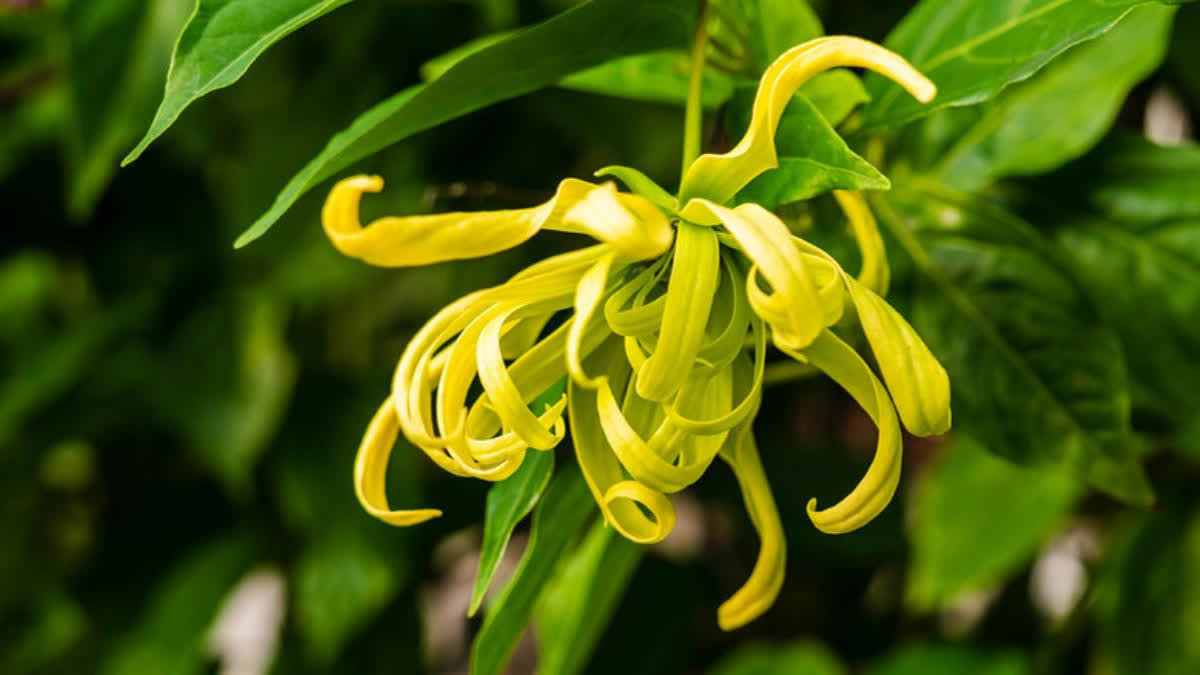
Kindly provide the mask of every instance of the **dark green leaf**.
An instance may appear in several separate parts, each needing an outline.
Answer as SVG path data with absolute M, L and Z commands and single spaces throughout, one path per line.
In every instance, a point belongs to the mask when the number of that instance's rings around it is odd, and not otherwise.
M 177 0 L 93 0 L 70 3 L 66 13 L 66 42 L 68 46 L 72 121 L 67 145 L 70 168 L 68 208 L 77 217 L 87 216 L 118 168 L 118 160 L 152 114 L 169 61 L 171 47 L 180 27 L 187 18 L 188 4 Z
M 1014 651 L 1001 652 L 962 645 L 915 644 L 898 649 L 866 671 L 867 675 L 977 675 L 1026 675 L 1032 672 L 1028 659 L 1024 654 Z
M 537 601 L 557 564 L 595 508 L 593 498 L 578 468 L 572 464 L 560 470 L 535 510 L 527 548 L 512 579 L 491 608 L 472 646 L 470 672 L 474 675 L 494 675 L 502 672 L 526 625 Z
M 321 663 L 328 664 L 336 657 L 347 640 L 389 603 L 408 575 L 405 557 L 387 556 L 367 538 L 362 527 L 350 527 L 341 532 L 332 531 L 310 544 L 297 562 L 293 578 L 293 590 L 297 624 L 315 658 Z
M 571 675 L 582 670 L 609 622 L 641 558 L 644 547 L 628 540 L 601 521 L 596 521 L 576 550 L 560 564 L 558 571 L 542 593 L 536 614 L 538 649 L 538 672 L 547 675 Z
M 105 675 L 141 675 L 148 673 L 167 675 L 199 675 L 204 672 L 206 659 L 205 642 L 206 632 L 227 592 L 254 561 L 255 547 L 252 539 L 244 536 L 232 536 L 207 543 L 199 550 L 190 554 L 157 584 L 148 607 L 142 612 L 134 629 L 119 641 L 99 672 Z
M 468 616 L 473 616 L 482 602 L 498 568 L 514 528 L 531 511 L 549 482 L 554 466 L 554 452 L 528 452 L 518 472 L 489 489 L 486 506 L 483 537 L 478 570 L 468 612 Z
M 1046 172 L 1083 153 L 1095 143 L 1110 126 L 1130 89 L 1158 66 L 1164 55 L 1174 9 L 1158 5 L 1148 5 L 1134 9 L 1105 35 L 1075 47 L 1025 82 L 1014 84 L 988 103 L 970 108 L 943 111 L 936 116 L 955 120 L 930 120 L 929 124 L 948 134 L 949 144 L 930 171 L 950 186 L 965 190 L 976 190 L 996 178 L 1011 175 L 1031 175 Z
M 775 646 L 760 644 L 752 644 L 738 648 L 711 670 L 709 675 L 843 675 L 848 671 L 830 650 L 822 644 L 814 642 L 799 642 L 784 646 Z
M 792 47 L 822 35 L 824 31 L 818 17 L 805 0 L 734 0 L 727 4 L 730 10 L 745 26 L 754 72 L 761 72 L 778 56 Z
M 739 192 L 736 200 L 756 202 L 768 208 L 812 197 L 834 189 L 888 189 L 890 182 L 871 165 L 852 151 L 815 106 L 802 96 L 797 96 L 787 107 L 780 123 L 776 138 L 779 166 L 762 174 Z M 753 90 L 740 90 L 729 107 L 732 136 L 739 137 L 748 124 Z
M 236 82 L 259 56 L 277 41 L 310 22 L 346 4 L 352 0 L 195 0 L 195 8 L 176 43 L 161 102 L 145 135 L 123 160 L 122 165 L 134 161 L 148 145 L 172 125 L 185 108 L 200 97 Z
M 1001 581 L 1026 562 L 1066 516 L 1081 494 L 1081 483 L 1071 476 L 1048 467 L 1019 467 L 984 451 L 981 447 L 960 436 L 922 473 L 912 501 L 911 526 L 912 561 L 908 575 L 908 603 L 919 611 L 930 610 L 965 590 L 974 590 Z
M 972 435 L 991 451 L 1021 463 L 1063 463 L 1094 486 L 1132 503 L 1148 506 L 1153 497 L 1137 458 L 1137 449 L 1130 430 L 1129 386 L 1120 342 L 1061 269 L 1052 247 L 1026 223 L 1003 210 L 927 186 L 914 201 L 926 210 L 905 224 L 889 200 L 875 199 L 876 210 L 931 284 L 921 283 L 913 297 L 911 317 L 917 330 L 950 373 L 956 429 Z M 919 238 L 907 228 L 911 225 L 920 229 Z
M 1109 564 L 1098 585 L 1097 610 L 1099 660 L 1112 672 L 1145 675 L 1179 675 L 1200 671 L 1200 578 L 1194 572 L 1200 568 L 1200 514 L 1196 511 L 1194 498 L 1172 499 L 1169 510 L 1145 516 L 1119 530 L 1111 549 Z
M 1159 146 L 1143 138 L 1126 134 L 1113 134 L 1092 152 L 1066 168 L 1050 185 L 1050 191 L 1057 192 L 1068 189 L 1074 192 L 1083 191 L 1082 201 L 1114 220 L 1134 225 L 1156 223 L 1167 220 L 1200 219 L 1200 191 L 1197 187 L 1197 178 L 1200 174 L 1200 145 L 1186 144 L 1170 147 Z
M 989 2 L 964 2 L 956 0 L 922 0 L 888 37 L 884 45 L 904 56 L 938 85 L 938 96 L 926 106 L 909 97 L 899 86 L 875 74 L 868 77 L 867 88 L 873 99 L 864 111 L 866 127 L 896 126 L 943 107 L 978 103 L 998 94 L 1005 86 L 1029 77 L 1071 46 L 1099 35 L 1109 29 L 1126 11 L 1145 0 L 1033 0 L 1017 3 Z
M 468 56 L 430 83 L 405 90 L 376 105 L 331 139 L 325 149 L 287 183 L 270 209 L 239 238 L 235 245 L 242 247 L 265 233 L 303 193 L 351 164 L 409 136 L 488 105 L 553 84 L 569 74 L 627 55 L 686 45 L 694 22 L 695 3 L 687 0 L 593 0 Z

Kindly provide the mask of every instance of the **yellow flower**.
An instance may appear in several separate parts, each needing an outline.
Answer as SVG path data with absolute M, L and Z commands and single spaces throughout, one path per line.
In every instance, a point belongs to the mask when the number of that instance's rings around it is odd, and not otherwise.
M 791 233 L 780 219 L 757 204 L 726 205 L 754 177 L 777 166 L 773 137 L 783 109 L 801 84 L 819 71 L 840 66 L 869 67 L 895 80 L 924 102 L 934 96 L 934 86 L 901 58 L 872 43 L 848 37 L 826 37 L 794 47 L 769 67 L 761 80 L 746 137 L 728 154 L 700 156 L 685 172 L 678 199 L 632 168 L 610 166 L 597 174 L 619 178 L 632 192 L 572 179 L 563 181 L 550 202 L 522 210 L 381 218 L 363 228 L 357 217 L 361 193 L 381 190 L 382 179 L 358 175 L 335 185 L 322 212 L 325 231 L 339 251 L 380 266 L 412 266 L 486 255 L 521 244 L 543 229 L 590 234 L 599 244 L 538 262 L 497 287 L 474 292 L 440 311 L 407 345 L 395 372 L 392 390 L 369 425 L 354 466 L 357 495 L 370 514 L 395 525 L 411 525 L 441 515 L 435 509 L 391 510 L 384 489 L 388 456 L 400 433 L 451 474 L 499 481 L 519 468 L 527 451 L 550 451 L 565 437 L 569 421 L 577 461 L 607 523 L 635 542 L 655 543 L 668 536 L 676 520 L 670 496 L 696 482 L 718 456 L 733 468 L 762 545 L 749 581 L 718 610 L 720 627 L 731 630 L 752 620 L 772 605 L 783 581 L 786 549 L 780 520 L 751 430 L 760 403 L 768 341 L 782 353 L 829 375 L 861 405 L 879 429 L 876 455 L 859 485 L 838 503 L 821 510 L 810 500 L 809 517 L 822 532 L 843 533 L 865 525 L 888 505 L 900 478 L 902 424 L 915 435 L 943 434 L 950 426 L 949 383 L 945 372 L 909 324 L 882 298 L 889 281 L 881 237 L 865 201 L 857 193 L 835 192 L 862 252 L 863 268 L 855 279 L 825 252 Z M 849 309 L 856 315 L 883 379 L 831 329 Z M 566 375 L 565 395 L 538 411 L 529 405 Z M 562 310 L 571 310 L 570 319 L 553 323 Z M 482 392 L 469 400 L 476 381 Z

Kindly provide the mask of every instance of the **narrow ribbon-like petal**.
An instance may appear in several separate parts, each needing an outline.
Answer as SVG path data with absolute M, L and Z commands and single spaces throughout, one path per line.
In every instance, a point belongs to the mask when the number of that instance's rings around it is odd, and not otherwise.
M 755 619 L 772 606 L 784 582 L 786 563 L 786 542 L 780 517 L 760 459 L 749 423 L 732 433 L 720 455 L 732 468 L 739 484 L 751 522 L 757 531 L 761 543 L 758 558 L 747 583 L 718 608 L 718 624 L 724 630 L 734 630 Z
M 894 408 L 886 390 L 859 355 L 831 332 L 826 331 L 798 356 L 827 374 L 850 394 L 876 424 L 879 433 L 875 455 L 864 477 L 852 492 L 832 507 L 822 510 L 816 509 L 816 499 L 811 499 L 806 508 L 814 525 L 823 532 L 833 534 L 849 532 L 865 525 L 886 508 L 896 489 L 901 475 L 902 437 Z
M 648 200 L 637 195 L 618 193 L 611 183 L 601 186 L 574 179 L 563 180 L 552 200 L 536 207 L 486 212 L 461 212 L 424 215 L 382 217 L 363 227 L 359 219 L 359 206 L 363 192 L 379 192 L 384 182 L 377 176 L 360 175 L 342 180 L 331 190 L 322 213 L 323 226 L 331 242 L 343 253 L 375 265 L 393 267 L 416 266 L 489 255 L 521 244 L 543 229 L 585 233 L 610 244 L 635 259 L 651 258 L 668 249 L 673 235 L 667 217 Z
M 862 259 L 861 268 L 857 278 L 860 283 L 880 296 L 886 296 L 890 282 L 890 272 L 883 240 L 873 215 L 865 199 L 856 192 L 836 190 L 832 193 L 848 219 L 852 233 L 856 240 Z
M 655 350 L 637 372 L 636 389 L 643 398 L 654 401 L 662 401 L 674 394 L 682 384 L 693 364 L 699 351 L 719 278 L 719 243 L 714 232 L 708 228 L 681 221 L 678 227 L 677 238 L 662 320 L 658 333 Z
M 834 36 L 815 39 L 788 50 L 774 61 L 761 78 L 753 106 L 750 124 L 746 134 L 732 150 L 722 155 L 706 154 L 698 158 L 688 169 L 683 179 L 680 194 L 680 203 L 686 206 L 691 199 L 705 198 L 717 203 L 725 203 L 754 178 L 763 172 L 778 166 L 774 138 L 783 110 L 798 88 L 819 72 L 838 67 L 864 67 L 880 73 L 894 80 L 921 102 L 929 102 L 936 93 L 936 86 L 899 56 L 876 44 L 853 37 Z
M 392 525 L 405 526 L 417 524 L 443 515 L 439 509 L 391 510 L 386 495 L 386 481 L 389 458 L 399 434 L 399 423 L 393 403 L 390 398 L 383 402 L 368 426 L 356 457 L 354 469 L 354 480 L 356 496 L 364 509 L 371 515 Z
M 692 200 L 684 212 L 684 217 L 704 223 L 722 223 L 755 266 L 747 277 L 747 296 L 756 313 L 772 326 L 774 342 L 783 349 L 803 349 L 830 323 L 816 284 L 802 254 L 793 242 L 791 233 L 780 219 L 759 205 L 750 203 L 731 209 L 703 199 Z M 772 287 L 769 293 L 761 289 L 755 275 L 760 273 Z M 836 316 L 840 316 L 840 302 L 835 302 Z

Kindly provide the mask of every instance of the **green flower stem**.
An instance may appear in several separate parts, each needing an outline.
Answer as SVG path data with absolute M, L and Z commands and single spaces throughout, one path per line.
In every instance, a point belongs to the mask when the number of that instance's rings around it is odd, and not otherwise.
M 707 30 L 708 4 L 707 0 L 702 0 L 697 16 L 696 33 L 691 56 L 689 83 L 685 112 L 684 133 L 684 145 L 682 162 L 681 177 L 700 154 L 701 144 L 702 109 L 701 100 L 704 65 L 708 39 Z

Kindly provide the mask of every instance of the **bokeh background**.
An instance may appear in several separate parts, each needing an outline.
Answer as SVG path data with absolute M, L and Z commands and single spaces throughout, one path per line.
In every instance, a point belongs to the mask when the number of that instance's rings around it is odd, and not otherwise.
M 407 339 L 437 308 L 574 242 L 548 235 L 503 256 L 414 270 L 374 270 L 336 254 L 319 231 L 320 190 L 309 195 L 265 238 L 237 252 L 230 245 L 292 173 L 362 109 L 419 79 L 420 64 L 472 38 L 540 20 L 571 4 L 563 0 L 355 2 L 271 48 L 236 86 L 200 100 L 138 162 L 119 170 L 116 164 L 144 130 L 157 104 L 174 37 L 192 6 L 187 0 L 2 0 L 0 4 L 0 601 L 0 673 L 464 673 L 469 639 L 480 623 L 466 618 L 487 484 L 448 476 L 403 447 L 394 454 L 392 494 L 406 504 L 438 506 L 446 516 L 414 529 L 394 529 L 368 518 L 355 503 L 350 477 L 355 448 Z M 731 473 L 720 466 L 680 499 L 680 531 L 643 559 L 592 659 L 590 673 L 864 674 L 1200 673 L 1200 432 L 1154 438 L 1165 450 L 1149 466 L 1161 506 L 1143 513 L 1091 494 L 1061 475 L 1011 466 L 959 437 L 908 443 L 903 486 L 894 505 L 864 530 L 837 538 L 818 534 L 802 507 L 811 495 L 827 501 L 855 483 L 874 446 L 873 427 L 841 391 L 815 379 L 769 389 L 756 433 L 789 535 L 788 578 L 774 609 L 742 631 L 719 632 L 715 609 L 748 575 L 758 548 Z M 387 177 L 387 191 L 366 205 L 369 213 L 521 206 L 543 201 L 560 178 L 614 163 L 636 166 L 669 185 L 677 178 L 682 110 L 551 88 L 507 102 L 422 134 L 372 159 L 368 168 Z M 1142 134 L 1149 100 L 1168 95 L 1174 121 L 1200 120 L 1200 5 L 1180 10 L 1171 51 L 1163 67 L 1128 98 L 1118 124 Z M 909 3 L 815 2 L 828 31 L 882 39 Z M 519 649 L 510 672 L 529 672 L 534 652 L 528 642 Z

